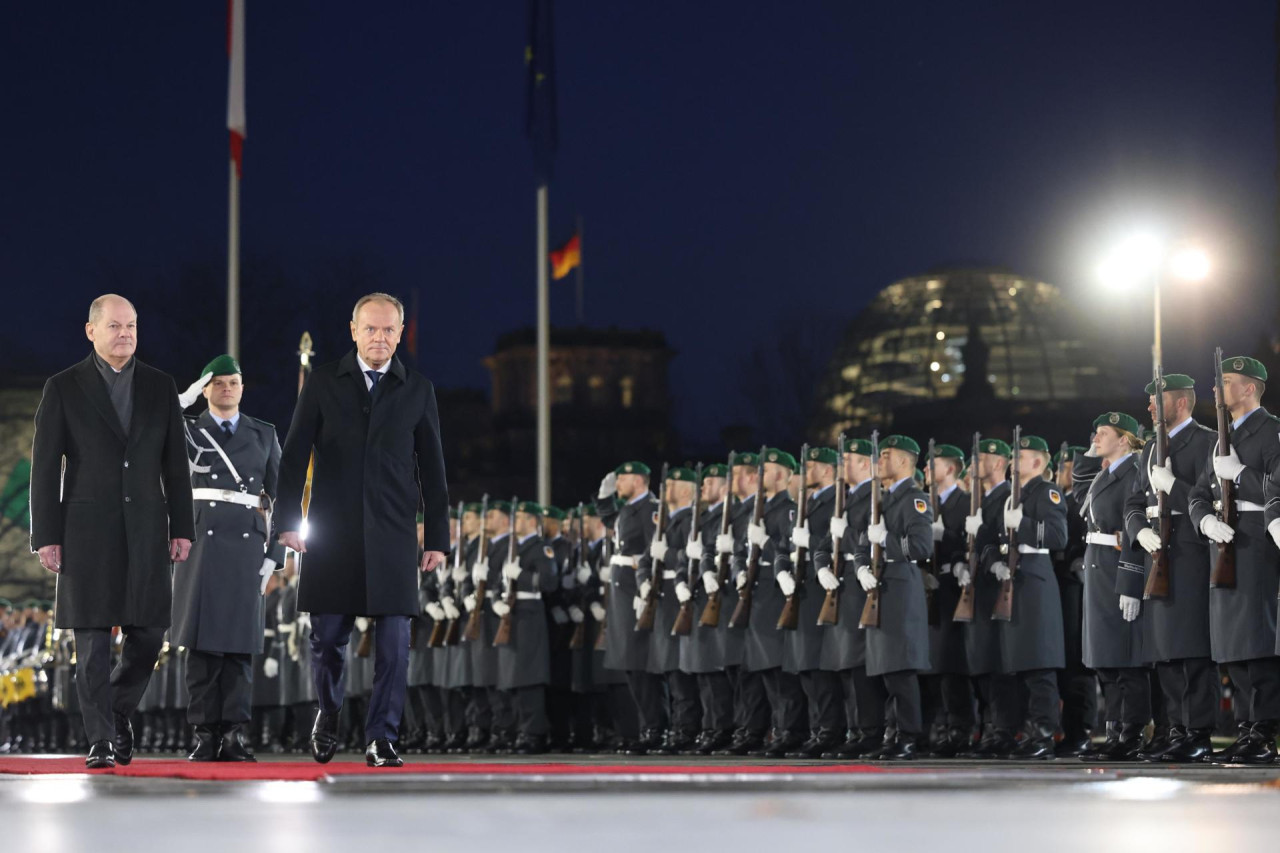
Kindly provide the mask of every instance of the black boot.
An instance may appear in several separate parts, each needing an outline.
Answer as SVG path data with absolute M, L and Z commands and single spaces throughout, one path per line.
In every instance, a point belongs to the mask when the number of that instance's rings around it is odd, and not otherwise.
M 736 737 L 733 743 L 713 754 L 723 756 L 740 756 L 747 755 L 764 747 L 765 741 L 765 733 L 740 730 L 741 735 Z
M 807 741 L 807 734 L 799 732 L 780 732 L 766 748 L 749 753 L 758 757 L 764 757 L 776 759 L 783 758 L 788 753 L 797 749 Z
M 1161 753 L 1157 760 L 1163 763 L 1203 763 L 1210 760 L 1213 752 L 1211 739 L 1212 729 L 1208 728 L 1193 729 L 1183 729 L 1183 735 L 1165 751 Z
M 1091 730 L 1083 729 L 1078 731 L 1066 732 L 1061 742 L 1055 748 L 1055 755 L 1065 758 L 1082 756 L 1092 750 Z
M 837 731 L 833 729 L 820 729 L 814 731 L 811 737 L 793 750 L 786 753 L 786 758 L 807 759 L 815 759 L 820 757 L 825 753 L 832 751 L 841 745 L 842 740 Z
M 1106 721 L 1105 726 L 1106 735 L 1103 742 L 1095 745 L 1090 749 L 1079 756 L 1082 761 L 1095 761 L 1110 753 L 1119 744 L 1120 723 L 1116 721 Z
M 455 754 L 464 753 L 481 752 L 487 747 L 491 739 L 490 731 L 476 726 L 471 726 L 465 739 L 461 744 L 450 746 L 448 751 Z M 452 744 L 456 744 L 456 734 L 454 739 L 450 740 Z
M 1094 760 L 1101 762 L 1127 762 L 1138 761 L 1137 757 L 1143 746 L 1142 732 L 1145 725 L 1138 723 L 1120 723 L 1117 729 L 1118 738 L 1114 746 L 1108 750 L 1097 755 Z
M 1253 725 L 1249 741 L 1233 756 L 1232 763 L 1254 765 L 1272 764 L 1276 761 L 1277 755 L 1276 737 L 1277 731 L 1277 721 L 1259 721 Z
M 235 724 L 223 724 L 221 732 L 221 745 L 219 760 L 225 762 L 256 762 L 256 758 L 247 747 L 244 741 L 242 726 Z
M 639 741 L 632 744 L 625 754 L 635 756 L 642 756 L 661 749 L 665 741 L 665 733 L 662 729 L 653 728 L 642 731 Z
M 919 743 L 922 736 L 915 734 L 910 734 L 899 731 L 891 744 L 887 744 L 877 754 L 877 760 L 893 761 L 916 760 L 919 756 Z
M 990 727 L 976 746 L 964 753 L 960 757 L 971 759 L 992 759 L 1009 754 L 1016 748 L 1017 744 L 1014 732 L 1006 729 Z
M 692 753 L 698 741 L 697 737 L 691 732 L 672 729 L 668 731 L 662 745 L 650 751 L 650 754 L 669 755 Z
M 218 760 L 221 744 L 216 726 L 204 725 L 198 725 L 193 728 L 196 745 L 194 749 L 188 756 L 188 760 L 194 762 L 210 762 Z
M 1237 723 L 1237 739 L 1231 744 L 1213 755 L 1213 762 L 1218 763 L 1233 763 L 1234 758 L 1237 753 L 1248 746 L 1254 724 L 1251 720 Z
M 1153 731 L 1152 737 L 1143 747 L 1137 756 L 1138 760 L 1147 761 L 1158 761 L 1161 755 L 1172 747 L 1184 734 L 1184 729 L 1180 726 L 1156 727 Z
M 548 752 L 548 743 L 545 735 L 529 735 L 521 734 L 515 739 L 510 753 L 516 755 L 539 755 Z
M 1029 724 L 1024 731 L 1024 736 L 1021 742 L 1009 753 L 1005 757 L 1011 760 L 1050 760 L 1056 757 L 1055 752 L 1055 744 L 1052 729 L 1042 727 Z
M 713 730 L 708 732 L 706 737 L 696 750 L 695 754 L 706 755 L 714 754 L 733 744 L 733 732 L 727 729 L 717 731 Z

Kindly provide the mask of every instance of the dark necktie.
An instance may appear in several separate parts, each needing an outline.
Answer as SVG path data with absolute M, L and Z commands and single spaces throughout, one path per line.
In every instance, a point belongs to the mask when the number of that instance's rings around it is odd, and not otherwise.
M 224 421 L 221 425 L 222 432 L 224 436 L 224 440 L 230 440 L 233 435 L 233 431 L 229 421 Z
M 371 383 L 369 391 L 371 396 L 376 397 L 376 391 L 380 380 L 383 374 L 376 370 L 370 370 L 363 371 L 369 378 Z

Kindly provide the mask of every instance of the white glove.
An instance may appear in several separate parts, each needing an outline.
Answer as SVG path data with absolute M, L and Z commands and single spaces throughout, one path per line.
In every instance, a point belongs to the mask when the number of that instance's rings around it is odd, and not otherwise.
M 931 573 L 927 572 L 923 574 L 923 584 L 926 591 L 933 591 L 939 588 L 939 580 Z
M 367 617 L 359 616 L 354 621 L 355 628 L 364 634 L 368 629 L 371 621 Z
M 864 591 L 868 592 L 876 588 L 879 584 L 870 568 L 865 566 L 857 569 L 856 575 L 858 580 Z
M 602 583 L 609 583 L 611 579 L 612 567 L 608 563 L 602 564 L 599 570 L 599 578 Z
M 583 623 L 585 619 L 585 615 L 581 608 L 575 605 L 571 605 L 568 609 L 568 618 L 575 624 L 579 624 Z
M 576 586 L 576 582 L 574 573 L 564 574 L 559 576 L 559 580 L 560 588 L 564 590 L 573 590 Z
M 747 586 L 747 576 L 745 572 L 742 572 L 737 575 L 735 579 L 735 586 L 738 591 L 742 591 Z
M 871 544 L 876 545 L 883 546 L 887 539 L 887 527 L 883 521 L 870 524 L 867 530 L 867 535 Z
M 676 585 L 675 590 L 676 597 L 679 603 L 684 604 L 692 599 L 692 594 L 687 584 L 683 582 L 681 582 Z
M 424 610 L 435 622 L 443 621 L 446 617 L 444 608 L 441 604 L 434 602 L 429 602 L 424 605 Z
M 575 576 L 578 583 L 585 584 L 591 580 L 592 572 L 588 565 L 584 564 L 578 568 Z
M 1231 542 L 1234 538 L 1234 530 L 1227 524 L 1213 515 L 1207 515 L 1202 520 L 1200 527 L 1202 533 L 1209 539 L 1218 544 L 1225 544 Z
M 1165 494 L 1171 494 L 1172 489 L 1176 481 L 1171 469 L 1171 459 L 1167 459 L 1164 466 L 1153 466 L 1148 469 L 1149 481 L 1154 489 Z
M 520 563 L 513 561 L 504 563 L 501 573 L 504 579 L 513 582 L 518 580 L 522 572 Z
M 495 614 L 500 617 L 505 617 L 510 611 L 510 607 L 506 602 L 501 599 L 495 599 L 491 605 L 492 609 Z
M 1097 458 L 1098 454 L 1095 447 L 1092 442 L 1090 442 L 1083 456 L 1089 458 Z
M 273 679 L 277 677 L 279 672 L 279 662 L 274 658 L 268 657 L 263 662 L 263 673 L 266 678 Z
M 810 532 L 806 524 L 795 527 L 792 532 L 792 542 L 794 548 L 810 549 Z
M 967 587 L 971 585 L 972 581 L 972 576 L 970 570 L 967 565 L 958 563 L 954 570 L 958 585 L 962 587 Z
M 718 534 L 716 538 L 716 550 L 717 554 L 732 554 L 734 549 L 734 538 L 732 534 L 728 533 Z
M 644 597 L 635 597 L 633 600 L 633 608 L 636 618 L 639 619 L 642 615 L 646 605 Z
M 277 563 L 269 557 L 265 557 L 260 568 L 260 594 L 265 595 L 266 589 L 271 575 L 277 566 Z
M 649 595 L 652 590 L 652 585 L 649 580 L 645 580 L 640 585 L 638 591 L 638 597 L 641 599 L 648 599 Z
M 708 595 L 716 593 L 720 587 L 718 579 L 714 572 L 702 572 L 701 577 L 704 590 Z
M 471 574 L 472 582 L 477 585 L 483 582 L 487 582 L 489 570 L 488 564 L 478 562 L 473 568 Z
M 1142 528 L 1137 535 L 1137 541 L 1140 546 L 1145 549 L 1148 553 L 1153 554 L 1160 550 L 1162 546 L 1162 542 L 1159 534 L 1154 530 L 1147 528 Z
M 945 532 L 945 527 L 941 518 L 938 518 L 933 521 L 932 526 L 933 542 L 939 542 L 943 539 Z
M 1280 547 L 1280 518 L 1275 519 L 1268 525 L 1267 530 L 1271 537 L 1278 547 Z
M 1232 447 L 1228 455 L 1224 456 L 1215 455 L 1213 461 L 1215 475 L 1217 478 L 1234 482 L 1245 468 L 1239 459 L 1236 449 Z
M 991 572 L 996 578 L 1002 582 L 1009 580 L 1011 577 L 1011 573 L 1007 564 L 1002 561 L 997 561 L 992 564 L 991 568 Z
M 703 543 L 697 539 L 692 539 L 686 544 L 685 551 L 686 558 L 691 562 L 700 561 L 704 555 Z
M 474 612 L 476 605 L 476 597 L 474 593 L 471 593 L 464 597 L 463 603 L 465 608 L 468 612 Z
M 191 406 L 201 395 L 204 387 L 212 377 L 212 373 L 206 373 L 193 383 L 184 391 L 178 397 L 181 409 L 185 409 Z
M 551 616 L 556 625 L 563 625 L 568 623 L 569 617 L 565 610 L 559 606 L 551 607 Z
M 843 537 L 848 527 L 848 520 L 844 517 L 836 517 L 831 520 L 829 528 L 833 543 L 833 548 L 838 547 L 838 544 Z
M 1021 507 L 1012 507 L 1012 497 L 1006 499 L 1004 507 L 1004 525 L 1007 530 L 1016 530 L 1020 527 L 1023 517 L 1023 511 Z
M 977 536 L 983 524 L 983 520 L 981 514 L 966 516 L 965 523 L 965 531 L 968 536 Z
M 593 619 L 598 622 L 604 622 L 606 615 L 605 607 L 599 602 L 590 602 L 589 609 Z
M 451 620 L 456 620 L 461 618 L 461 613 L 458 608 L 455 599 L 451 597 L 441 599 L 440 606 L 445 616 Z
M 747 531 L 747 537 L 749 544 L 762 548 L 768 541 L 768 535 L 763 524 L 749 524 Z
M 818 582 L 824 590 L 833 591 L 839 588 L 840 584 L 839 580 L 829 568 L 823 568 L 818 571 L 817 576 Z
M 1140 612 L 1141 602 L 1139 598 L 1123 595 L 1119 595 L 1119 606 L 1123 617 L 1126 622 L 1131 622 L 1137 619 Z
M 611 498 L 616 492 L 617 477 L 616 473 L 611 471 L 602 480 L 599 487 L 597 498 L 602 501 Z
M 651 543 L 649 549 L 649 555 L 655 562 L 664 560 L 668 550 L 668 546 L 664 535 L 663 537 L 655 537 Z
M 792 573 L 785 571 L 781 571 L 776 574 L 775 579 L 784 596 L 790 597 L 794 594 L 796 587 L 796 583 Z
M 456 583 L 461 583 L 465 581 L 468 573 L 465 565 L 460 564 L 456 567 L 450 570 L 450 578 Z

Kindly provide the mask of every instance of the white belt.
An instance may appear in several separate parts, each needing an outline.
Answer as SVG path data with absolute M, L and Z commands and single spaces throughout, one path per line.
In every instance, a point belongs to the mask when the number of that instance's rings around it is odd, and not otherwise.
M 1120 533 L 1113 533 L 1089 532 L 1086 537 L 1086 542 L 1089 544 L 1103 545 L 1119 549 L 1120 547 Z
M 1236 500 L 1236 507 L 1239 512 L 1263 512 L 1266 508 L 1259 504 L 1253 502 L 1241 500 Z
M 677 572 L 672 570 L 663 570 L 662 576 L 664 580 L 675 580 L 677 576 Z
M 1018 553 L 1023 554 L 1048 554 L 1050 549 L 1042 548 L 1035 548 L 1031 546 L 1023 544 L 1018 544 Z
M 259 495 L 231 490 L 225 490 L 209 488 L 194 488 L 191 493 L 194 501 L 219 501 L 237 504 L 257 509 L 261 506 Z
M 637 558 L 618 555 L 613 555 L 610 559 L 610 565 L 619 566 L 624 566 L 634 568 L 637 564 Z
M 1157 518 L 1159 514 L 1159 507 L 1154 505 L 1147 507 L 1145 512 L 1147 520 L 1153 520 Z M 1183 512 L 1176 510 L 1170 510 L 1170 515 L 1183 515 Z
M 518 591 L 516 595 L 518 601 L 541 600 L 542 596 L 541 592 L 532 592 Z

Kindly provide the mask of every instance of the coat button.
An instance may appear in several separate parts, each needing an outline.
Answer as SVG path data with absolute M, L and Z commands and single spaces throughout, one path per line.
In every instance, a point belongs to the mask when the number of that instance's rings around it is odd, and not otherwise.
M 251 476 L 248 478 L 250 482 L 254 481 L 254 477 L 252 476 Z
M 216 502 L 214 501 L 210 501 L 209 504 L 210 507 L 216 507 Z
M 249 538 L 249 533 L 243 533 L 241 537 L 245 539 Z
M 128 468 L 130 463 L 126 460 L 123 464 L 123 467 Z
M 211 529 L 206 531 L 208 536 L 212 536 L 213 535 L 213 531 Z
M 124 499 L 126 503 L 131 502 L 131 498 L 128 496 L 127 495 Z
M 216 480 L 218 477 L 219 476 L 215 473 L 213 474 L 211 474 L 211 479 Z

